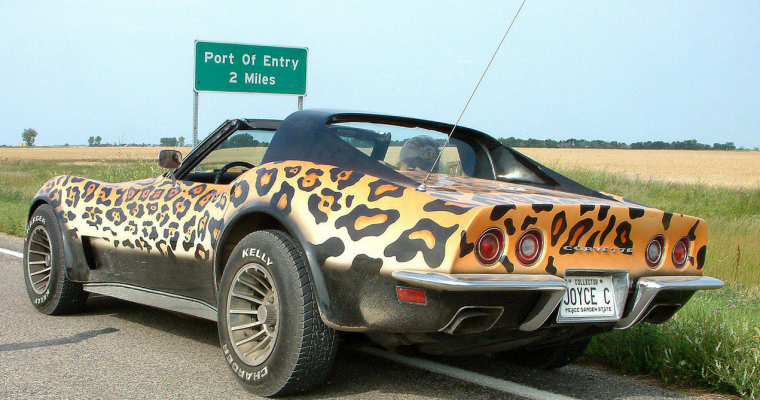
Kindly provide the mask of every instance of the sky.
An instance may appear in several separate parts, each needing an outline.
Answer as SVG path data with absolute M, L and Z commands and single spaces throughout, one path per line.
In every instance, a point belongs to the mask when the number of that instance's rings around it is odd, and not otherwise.
M 359 110 L 455 123 L 522 1 L 307 1 L 122 2 L 22 1 L 0 0 L 0 145 L 19 145 L 24 128 L 34 128 L 39 134 L 36 145 L 86 144 L 89 136 L 101 136 L 104 143 L 159 143 L 160 137 L 193 137 L 193 106 L 194 44 L 195 40 L 308 48 L 308 91 L 303 107 Z M 745 148 L 760 148 L 760 1 L 578 1 L 570 2 L 527 0 L 460 123 L 498 137 L 604 140 L 618 142 L 696 140 L 706 144 L 730 142 Z M 201 92 L 199 96 L 199 135 L 201 139 L 229 118 L 283 118 L 298 109 L 296 96 Z

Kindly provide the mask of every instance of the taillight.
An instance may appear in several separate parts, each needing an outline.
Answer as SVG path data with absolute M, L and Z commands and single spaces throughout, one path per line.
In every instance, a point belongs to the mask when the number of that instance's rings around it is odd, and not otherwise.
M 533 229 L 522 234 L 518 240 L 516 246 L 516 254 L 519 261 L 523 264 L 527 266 L 535 264 L 541 254 L 543 245 L 543 237 L 540 231 Z
M 649 267 L 653 268 L 659 265 L 662 259 L 663 251 L 665 244 L 664 238 L 662 235 L 658 235 L 652 238 L 646 248 L 645 257 L 647 263 Z
M 490 228 L 481 234 L 476 243 L 475 253 L 476 257 L 481 264 L 487 265 L 493 265 L 499 260 L 503 252 L 505 244 L 505 238 L 503 232 L 497 228 Z
M 686 263 L 688 259 L 688 255 L 690 242 L 688 238 L 684 237 L 677 242 L 674 246 L 672 254 L 672 260 L 676 268 L 682 268 Z

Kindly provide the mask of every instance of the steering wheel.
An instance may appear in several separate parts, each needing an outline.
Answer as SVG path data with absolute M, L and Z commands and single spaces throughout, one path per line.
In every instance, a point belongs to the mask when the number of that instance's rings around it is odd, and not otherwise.
M 252 164 L 244 161 L 233 161 L 225 165 L 217 172 L 214 180 L 214 184 L 219 184 L 223 175 L 231 168 L 236 167 L 246 167 L 250 170 L 256 166 Z

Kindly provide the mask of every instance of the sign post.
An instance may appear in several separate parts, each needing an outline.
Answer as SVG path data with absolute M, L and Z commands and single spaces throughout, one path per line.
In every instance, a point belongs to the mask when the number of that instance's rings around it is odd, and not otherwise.
M 193 145 L 197 145 L 198 95 L 200 91 L 294 95 L 298 96 L 298 110 L 303 109 L 303 97 L 307 92 L 307 62 L 308 48 L 284 47 L 212 42 L 195 41 L 194 108 L 194 126 Z

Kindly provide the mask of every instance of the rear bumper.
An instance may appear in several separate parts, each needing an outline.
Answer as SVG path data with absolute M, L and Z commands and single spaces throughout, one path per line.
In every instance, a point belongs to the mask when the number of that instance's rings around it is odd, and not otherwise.
M 695 276 L 689 277 L 667 276 L 660 277 L 646 277 L 638 279 L 633 304 L 629 313 L 616 323 L 615 329 L 627 329 L 643 319 L 652 309 L 653 300 L 662 292 L 671 292 L 675 291 L 692 292 L 699 290 L 712 290 L 721 288 L 724 284 L 721 280 L 709 277 L 699 277 Z
M 565 294 L 567 287 L 565 279 L 551 275 L 512 275 L 490 274 L 446 274 L 433 272 L 401 271 L 392 272 L 393 279 L 424 288 L 447 292 L 506 292 L 525 291 L 542 293 L 534 307 L 523 320 L 519 327 L 523 331 L 534 331 L 543 325 L 554 313 Z M 657 295 L 663 292 L 685 292 L 692 293 L 698 290 L 708 290 L 717 289 L 723 286 L 723 282 L 715 278 L 694 276 L 684 277 L 665 276 L 638 278 L 632 300 L 632 305 L 626 307 L 627 312 L 613 325 L 617 329 L 626 329 L 643 320 L 654 307 Z

